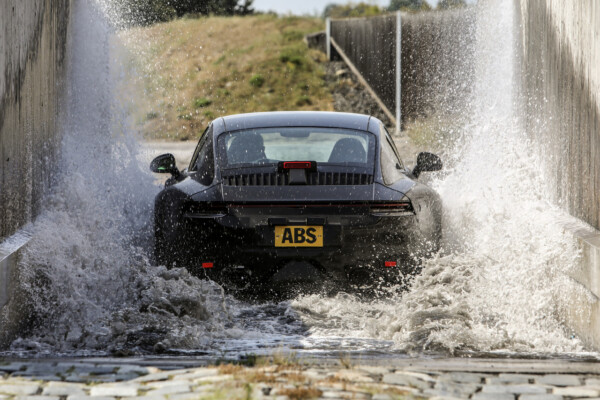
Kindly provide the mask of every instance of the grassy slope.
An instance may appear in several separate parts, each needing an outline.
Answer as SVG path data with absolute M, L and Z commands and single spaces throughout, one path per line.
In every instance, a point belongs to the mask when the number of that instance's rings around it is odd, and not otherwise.
M 121 33 L 121 38 L 131 57 L 127 65 L 129 87 L 126 96 L 131 99 L 131 112 L 144 135 L 149 138 L 192 139 L 201 134 L 207 123 L 215 117 L 245 112 L 284 110 L 333 110 L 333 100 L 324 79 L 324 72 L 318 61 L 324 57 L 321 53 L 308 49 L 302 41 L 304 34 L 323 29 L 323 20 L 297 17 L 253 16 L 249 17 L 215 17 L 195 19 L 182 19 L 145 28 L 137 28 Z

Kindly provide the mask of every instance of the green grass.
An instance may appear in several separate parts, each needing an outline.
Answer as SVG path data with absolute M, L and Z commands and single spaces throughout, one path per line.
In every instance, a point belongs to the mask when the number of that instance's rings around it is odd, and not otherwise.
M 205 98 L 199 98 L 194 100 L 194 107 L 197 108 L 204 108 L 210 106 L 213 102 L 212 100 Z
M 265 82 L 265 78 L 260 74 L 254 74 L 250 79 L 250 84 L 255 87 L 257 87 L 259 88 L 263 86 Z
M 214 17 L 188 18 L 122 32 L 119 36 L 131 57 L 125 65 L 129 70 L 128 85 L 123 91 L 139 129 L 149 138 L 193 139 L 200 135 L 208 123 L 216 117 L 246 112 L 292 110 L 333 110 L 333 99 L 325 80 L 325 73 L 322 66 L 325 56 L 317 50 L 308 49 L 302 39 L 306 34 L 323 29 L 323 21 L 317 18 L 301 17 L 278 17 L 270 15 L 243 17 Z

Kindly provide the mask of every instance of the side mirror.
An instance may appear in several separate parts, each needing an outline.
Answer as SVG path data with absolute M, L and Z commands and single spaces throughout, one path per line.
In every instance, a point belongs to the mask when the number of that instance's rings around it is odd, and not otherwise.
M 413 175 L 418 178 L 421 173 L 427 171 L 437 171 L 442 170 L 443 164 L 440 158 L 436 155 L 432 153 L 426 152 L 422 152 L 418 154 L 417 163 L 412 172 Z
M 176 177 L 180 174 L 178 168 L 177 170 L 175 158 L 172 154 L 168 153 L 166 154 L 160 155 L 153 159 L 150 165 L 150 171 L 157 173 L 169 173 Z

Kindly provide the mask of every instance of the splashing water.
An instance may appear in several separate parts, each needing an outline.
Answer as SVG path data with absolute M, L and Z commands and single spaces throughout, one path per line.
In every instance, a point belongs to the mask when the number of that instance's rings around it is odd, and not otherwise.
M 393 340 L 395 347 L 404 351 L 442 350 L 452 352 L 456 350 L 526 352 L 581 352 L 581 342 L 569 338 L 557 315 L 559 292 L 568 288 L 570 283 L 564 274 L 576 260 L 577 254 L 571 239 L 564 234 L 557 221 L 562 213 L 547 200 L 550 189 L 542 174 L 518 115 L 519 98 L 515 87 L 514 10 L 511 1 L 489 0 L 478 6 L 476 41 L 476 81 L 472 100 L 466 107 L 461 136 L 448 161 L 450 169 L 431 183 L 444 200 L 446 248 L 450 254 L 426 261 L 423 272 L 414 282 L 409 292 L 396 300 L 362 304 L 353 298 L 324 299 L 316 297 L 298 298 L 293 306 L 308 310 L 318 306 L 327 316 L 360 321 L 357 334 Z M 322 328 L 315 323 L 313 330 L 318 331 Z
M 139 149 L 135 136 L 127 131 L 125 119 L 120 114 L 114 98 L 114 71 L 109 66 L 111 29 L 92 2 L 75 2 L 73 6 L 73 30 L 70 46 L 69 86 L 66 93 L 61 168 L 53 193 L 46 200 L 46 210 L 38 219 L 24 261 L 23 280 L 39 320 L 27 338 L 17 340 L 12 347 L 17 350 L 32 349 L 48 353 L 77 351 L 108 352 L 137 347 L 159 350 L 171 347 L 203 347 L 209 339 L 211 330 L 224 331 L 228 316 L 217 287 L 191 276 L 184 270 L 169 271 L 149 265 L 145 249 L 151 239 L 152 200 L 158 190 L 149 174 L 143 171 L 136 158 Z
M 224 296 L 216 285 L 193 277 L 183 270 L 152 266 L 147 256 L 152 230 L 152 201 L 158 189 L 136 158 L 140 148 L 116 102 L 114 87 L 120 72 L 109 62 L 112 31 L 100 14 L 112 10 L 106 3 L 74 2 L 70 78 L 65 110 L 62 170 L 52 195 L 47 198 L 46 211 L 37 219 L 25 259 L 24 282 L 39 319 L 27 335 L 12 344 L 13 351 L 55 354 L 102 354 L 133 351 L 159 352 L 171 349 L 240 353 L 268 351 L 281 346 L 312 351 L 390 351 L 409 352 L 438 351 L 581 352 L 581 342 L 569 338 L 557 315 L 557 297 L 569 284 L 563 273 L 576 261 L 577 251 L 555 222 L 561 212 L 548 201 L 550 189 L 518 117 L 519 94 L 515 87 L 514 12 L 512 1 L 488 0 L 478 6 L 476 85 L 470 102 L 466 105 L 460 138 L 449 154 L 447 171 L 431 183 L 445 201 L 445 252 L 425 262 L 423 271 L 406 294 L 392 290 L 386 299 L 369 300 L 350 294 L 301 296 L 284 303 L 249 304 Z

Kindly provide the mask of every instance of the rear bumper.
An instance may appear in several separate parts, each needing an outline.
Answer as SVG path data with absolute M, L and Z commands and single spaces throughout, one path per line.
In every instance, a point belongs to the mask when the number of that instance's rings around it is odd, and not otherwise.
M 345 217 L 337 218 L 310 217 L 299 220 L 268 218 L 267 224 L 251 226 L 248 220 L 240 219 L 233 221 L 225 218 L 209 219 L 189 219 L 187 223 L 191 240 L 187 245 L 186 267 L 195 273 L 208 276 L 218 281 L 226 281 L 229 274 L 245 274 L 252 277 L 254 281 L 264 283 L 270 282 L 279 275 L 291 275 L 280 271 L 291 268 L 302 269 L 300 265 L 309 265 L 313 268 L 305 268 L 307 276 L 300 280 L 316 282 L 326 280 L 336 282 L 367 283 L 380 280 L 393 281 L 414 273 L 416 266 L 415 260 L 427 249 L 421 249 L 428 239 L 420 236 L 416 215 L 396 217 Z M 275 247 L 274 231 L 279 222 L 288 226 L 314 224 L 320 218 L 323 228 L 323 247 L 295 247 L 287 248 Z M 290 273 L 297 279 L 299 274 Z M 203 267 L 211 264 L 211 269 Z

